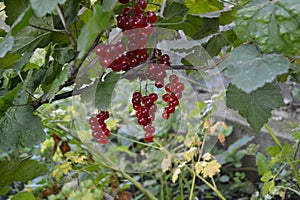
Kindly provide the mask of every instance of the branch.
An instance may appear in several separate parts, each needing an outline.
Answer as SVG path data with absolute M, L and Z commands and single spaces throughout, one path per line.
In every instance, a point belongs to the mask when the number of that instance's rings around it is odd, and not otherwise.
M 66 23 L 64 15 L 62 10 L 60 6 L 59 5 L 58 3 L 57 8 L 58 14 L 63 25 L 65 29 L 66 33 L 68 36 L 74 49 L 77 50 L 77 43 L 74 38 L 71 32 L 67 26 Z

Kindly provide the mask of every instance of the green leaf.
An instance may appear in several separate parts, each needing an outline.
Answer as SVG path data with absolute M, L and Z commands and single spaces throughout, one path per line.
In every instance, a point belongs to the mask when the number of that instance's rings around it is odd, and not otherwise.
M 211 12 L 216 11 L 223 9 L 223 4 L 221 3 L 217 0 L 185 0 L 185 4 L 189 9 L 189 13 L 192 14 L 198 14 Z
M 72 23 L 73 22 L 77 20 L 77 16 L 80 6 L 80 0 L 70 0 L 65 3 L 65 9 L 66 7 L 64 14 L 65 14 L 66 22 L 66 26 L 69 27 Z
M 0 183 L 0 188 L 2 188 L 8 185 L 9 185 L 13 182 L 18 181 L 23 182 L 34 179 L 36 177 L 41 175 L 47 171 L 47 168 L 42 164 L 34 160 L 31 160 L 27 158 L 27 159 L 13 161 L 1 161 L 0 164 L 0 178 L 1 176 Z M 1 195 L 6 195 L 4 194 L 0 194 Z
M 259 153 L 256 156 L 256 164 L 258 168 L 258 172 L 260 175 L 264 175 L 269 169 L 269 164 L 267 159 L 263 154 Z
M 292 54 L 297 55 L 300 51 L 300 28 L 299 24 L 300 18 L 300 1 L 296 0 L 267 1 L 266 1 L 253 1 L 247 6 L 237 12 L 236 18 L 236 28 L 235 30 L 238 37 L 244 41 L 256 40 L 259 46 L 263 52 L 283 52 L 287 54 Z
M 17 33 L 23 28 L 28 25 L 28 22 L 29 20 L 32 15 L 32 10 L 29 6 L 16 20 L 13 24 L 10 31 L 11 31 L 12 35 L 15 35 Z
M 278 155 L 279 154 L 281 150 L 279 146 L 270 146 L 266 148 L 265 149 L 266 153 L 271 156 L 273 157 Z
M 97 36 L 100 32 L 108 27 L 112 13 L 111 11 L 107 12 L 103 11 L 102 7 L 99 5 L 95 5 L 94 8 L 92 17 L 89 19 L 82 29 L 78 38 L 78 49 L 80 53 L 79 54 L 79 58 L 83 58 L 83 57 L 88 50 L 92 45 Z
M 276 85 L 271 83 L 267 83 L 262 87 L 256 90 L 249 93 L 244 92 L 232 84 L 228 86 L 226 94 L 226 103 L 227 107 L 237 110 L 242 117 L 246 118 L 249 124 L 254 130 L 259 131 L 264 124 L 268 122 L 268 119 L 271 115 L 271 110 L 279 107 L 283 105 L 283 101 L 282 96 L 280 92 L 280 88 Z
M 9 107 L 13 105 L 13 101 L 21 86 L 21 84 L 18 84 L 15 88 L 11 90 L 4 96 L 0 96 L 0 116 L 2 116 Z
M 119 0 L 103 0 L 102 3 L 103 10 L 104 12 L 108 12 L 113 10 L 115 6 L 118 1 Z
M 25 192 L 27 191 L 18 193 L 11 198 L 11 200 L 35 200 L 35 199 L 34 195 L 30 192 Z
M 0 58 L 3 58 L 5 56 L 7 52 L 11 50 L 14 44 L 14 37 L 10 35 L 7 35 L 4 39 L 0 44 Z
M 248 93 L 249 93 L 264 85 L 265 83 L 269 83 L 273 81 L 276 77 L 278 75 L 288 72 L 289 67 L 289 63 L 284 56 L 277 54 L 260 55 L 260 54 L 255 45 L 242 45 L 232 51 L 230 55 L 219 67 L 227 67 L 225 74 L 227 77 L 231 78 L 231 82 L 235 85 L 240 89 Z
M 48 44 L 50 40 L 51 32 L 49 31 L 41 30 L 31 27 L 27 26 L 14 36 L 15 40 L 14 45 L 12 49 L 12 52 L 22 53 L 27 52 L 33 52 L 36 48 L 40 48 L 44 47 Z
M 5 20 L 6 24 L 10 25 L 11 26 L 24 11 L 25 10 L 28 8 L 29 4 L 29 0 L 24 0 L 20 1 L 19 0 L 17 4 L 15 1 L 10 0 L 6 0 L 4 1 L 5 7 L 5 12 L 7 16 L 7 18 Z
M 203 21 L 200 29 L 192 38 L 196 40 L 204 38 L 208 36 L 212 37 L 212 34 L 219 32 L 219 29 L 218 18 L 203 18 Z
M 121 75 L 116 73 L 111 72 L 105 76 L 105 78 L 104 82 L 101 82 L 97 85 L 95 97 L 95 106 L 100 110 L 105 110 L 110 106 L 113 92 L 114 92 L 115 85 L 116 85 Z
M 44 16 L 48 13 L 50 13 L 56 8 L 57 4 L 62 4 L 66 1 L 64 0 L 30 0 L 31 6 L 33 10 L 37 17 L 39 17 L 39 18 Z
M 70 65 L 68 66 L 65 66 L 64 68 L 59 75 L 53 82 L 48 92 L 48 98 L 50 102 L 53 98 L 54 98 L 56 94 L 60 89 L 60 85 L 61 85 L 66 81 L 68 80 L 68 74 L 69 66 L 72 66 Z
M 264 182 L 267 182 L 274 178 L 274 176 L 273 176 L 271 171 L 266 171 L 268 172 L 265 172 L 260 180 Z
M 236 141 L 228 147 L 227 151 L 231 153 L 232 152 L 235 150 L 239 149 L 240 148 L 249 142 L 255 137 L 251 136 L 253 137 L 250 137 L 246 135 Z
M 167 5 L 164 10 L 163 14 L 164 18 L 168 19 L 176 17 L 177 18 L 183 18 L 186 13 L 187 13 L 188 9 L 185 5 L 180 3 L 175 2 L 171 2 L 173 3 Z
M 14 64 L 22 57 L 20 54 L 13 54 L 10 53 L 6 54 L 6 56 L 2 58 L 0 58 L 0 69 L 7 69 L 14 68 Z
M 190 15 L 186 15 L 186 17 L 184 18 L 175 16 L 171 18 L 167 19 L 163 18 L 158 18 L 157 22 L 157 26 L 160 27 L 174 30 L 178 31 L 179 30 L 185 31 L 184 32 L 187 36 L 192 37 L 197 33 L 199 32 L 199 28 L 202 27 L 203 19 L 202 17 Z
M 44 133 L 42 124 L 40 118 L 37 116 L 33 115 L 33 108 L 30 106 L 18 106 L 14 107 L 11 107 L 6 111 L 4 116 L 0 118 L 0 148 L 12 147 L 16 146 L 29 147 L 37 144 L 41 142 L 44 138 Z
M 230 78 L 232 83 L 245 92 L 249 93 L 264 85 L 266 83 L 272 82 L 276 77 L 278 75 L 288 72 L 289 67 L 289 63 L 284 56 L 277 54 L 260 55 L 260 54 L 255 45 L 243 45 L 234 49 L 226 60 L 220 64 L 219 68 L 226 68 L 225 75 Z

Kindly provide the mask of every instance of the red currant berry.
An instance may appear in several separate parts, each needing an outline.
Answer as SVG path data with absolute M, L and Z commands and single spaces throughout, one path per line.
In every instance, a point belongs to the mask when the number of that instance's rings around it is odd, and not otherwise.
M 162 96 L 162 100 L 165 102 L 169 102 L 170 100 L 170 95 L 167 93 Z
M 164 119 L 168 119 L 170 116 L 171 115 L 167 112 L 165 110 L 162 114 L 162 116 Z
M 152 11 L 148 11 L 147 14 L 148 18 L 148 22 L 152 23 L 156 23 L 155 22 L 157 19 L 156 13 Z
M 158 99 L 158 95 L 156 93 L 152 93 L 150 94 L 149 95 L 149 96 L 152 101 L 153 102 L 154 102 Z
M 145 132 L 144 138 L 146 142 L 152 142 L 154 138 L 153 139 L 153 135 L 147 132 L 146 134 Z

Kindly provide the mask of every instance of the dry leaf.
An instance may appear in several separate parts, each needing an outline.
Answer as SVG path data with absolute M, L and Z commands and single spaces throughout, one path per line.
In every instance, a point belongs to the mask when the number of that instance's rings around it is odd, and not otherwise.
M 225 144 L 225 137 L 220 131 L 218 134 L 218 139 L 220 143 L 224 146 Z
M 198 162 L 195 164 L 196 174 L 197 175 L 203 171 L 203 165 L 202 167 L 203 163 L 205 166 L 206 162 L 198 161 L 200 162 Z
M 203 170 L 202 171 L 203 176 L 205 177 L 209 176 L 211 178 L 219 172 L 220 172 L 221 165 L 216 161 L 218 160 L 214 160 L 210 162 L 209 162 L 205 165 Z
M 193 147 L 188 150 L 188 151 L 183 153 L 183 155 L 184 159 L 188 162 L 192 160 L 197 150 L 197 148 L 195 147 Z
M 172 178 L 172 182 L 174 183 L 178 180 L 178 176 L 181 172 L 181 169 L 180 168 L 176 168 L 173 174 Z
M 132 194 L 129 192 L 123 190 L 121 193 L 121 200 L 131 200 L 132 198 Z
M 170 158 L 166 158 L 164 159 L 163 160 L 161 166 L 162 172 L 164 173 L 170 169 L 171 165 L 171 159 Z
M 208 161 L 214 158 L 214 156 L 208 152 L 206 153 L 202 156 L 202 157 L 204 161 Z

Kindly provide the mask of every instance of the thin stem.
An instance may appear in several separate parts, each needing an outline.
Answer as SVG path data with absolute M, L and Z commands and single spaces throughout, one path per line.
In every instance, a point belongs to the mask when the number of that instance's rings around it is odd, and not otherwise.
M 296 180 L 297 180 L 298 186 L 300 186 L 300 178 L 297 170 L 293 163 L 288 156 L 285 156 L 285 158 L 287 161 L 293 173 Z M 280 142 L 279 140 L 275 134 L 269 126 L 270 125 L 266 124 L 264 126 L 275 142 L 280 148 L 281 150 L 283 147 Z
M 275 134 L 271 129 L 268 124 L 265 124 L 264 126 L 274 141 L 281 149 L 282 147 L 282 146 L 280 142 Z
M 61 21 L 65 29 L 66 33 L 69 38 L 72 45 L 75 51 L 76 49 L 77 51 L 77 43 L 74 38 L 71 32 L 67 26 L 66 23 L 64 15 L 62 10 L 60 6 L 58 4 L 57 7 L 57 11 Z
M 296 160 L 299 149 L 300 145 L 300 139 L 297 143 L 296 149 L 294 153 L 293 160 Z
M 193 172 L 193 176 L 191 188 L 189 200 L 193 200 L 193 196 L 195 184 L 196 176 L 195 172 Z

